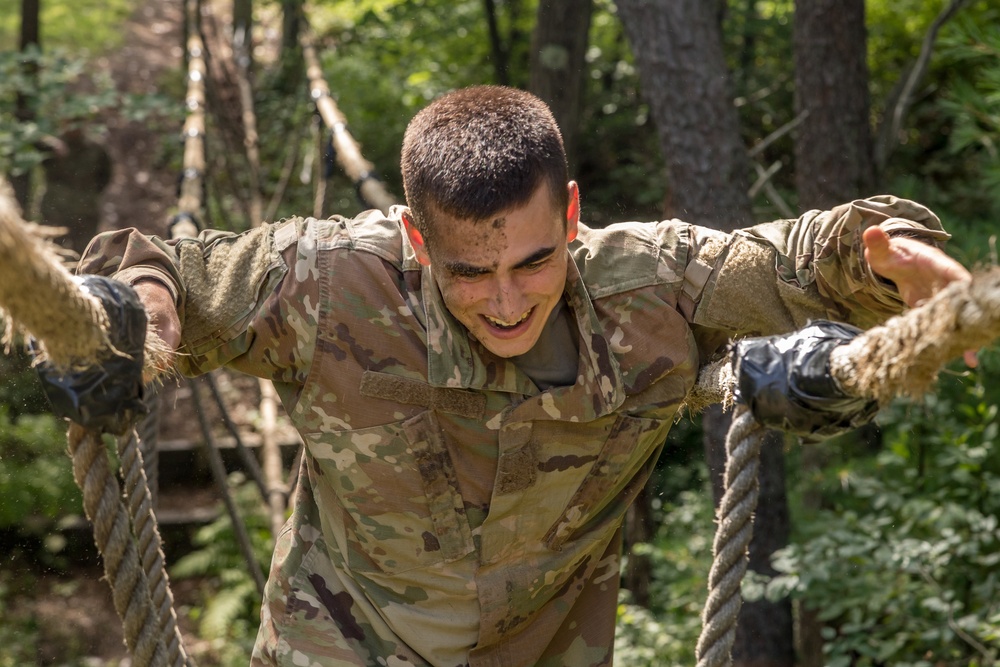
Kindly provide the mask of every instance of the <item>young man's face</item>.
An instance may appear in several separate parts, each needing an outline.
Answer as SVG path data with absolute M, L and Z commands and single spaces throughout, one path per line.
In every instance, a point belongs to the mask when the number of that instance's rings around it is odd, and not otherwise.
M 500 214 L 488 222 L 449 219 L 435 220 L 435 233 L 429 248 L 408 222 L 407 230 L 419 260 L 430 265 L 449 311 L 488 349 L 498 356 L 506 358 L 524 354 L 536 343 L 550 314 L 561 298 L 564 290 L 569 257 L 566 251 L 567 243 L 576 237 L 579 214 L 579 198 L 576 184 L 571 182 L 569 187 L 569 205 L 566 211 L 556 211 L 548 185 L 541 185 L 526 205 Z

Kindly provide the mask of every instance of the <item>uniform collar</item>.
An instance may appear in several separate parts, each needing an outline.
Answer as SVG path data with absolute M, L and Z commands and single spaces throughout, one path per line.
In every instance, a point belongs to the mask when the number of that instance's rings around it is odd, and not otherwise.
M 527 420 L 589 421 L 613 412 L 621 405 L 625 397 L 620 368 L 605 336 L 576 264 L 567 255 L 568 269 L 564 297 L 576 325 L 579 354 L 577 383 L 540 392 L 533 382 L 509 360 L 496 357 L 470 336 L 467 329 L 448 311 L 429 267 L 422 267 L 422 293 L 427 323 L 428 379 L 431 386 L 505 392 L 526 397 L 515 409 L 518 417 Z

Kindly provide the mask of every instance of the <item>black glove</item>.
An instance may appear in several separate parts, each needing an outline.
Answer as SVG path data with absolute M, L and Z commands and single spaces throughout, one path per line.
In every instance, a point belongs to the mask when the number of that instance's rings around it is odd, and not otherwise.
M 143 353 L 147 319 L 146 313 L 135 291 L 128 285 L 102 276 L 86 275 L 75 278 L 83 289 L 100 300 L 105 309 L 109 322 L 109 340 L 118 353 L 108 352 L 99 364 L 83 370 L 60 374 L 51 365 L 44 363 L 37 365 L 42 386 L 55 414 L 68 419 L 82 426 L 122 435 L 132 426 L 134 420 L 146 411 L 142 401 L 142 381 Z
M 765 426 L 807 436 L 829 437 L 871 421 L 877 411 L 877 402 L 846 395 L 835 382 L 829 370 L 829 357 L 832 350 L 854 338 L 861 330 L 849 325 L 817 319 L 799 331 L 785 335 L 739 340 L 733 349 L 734 369 L 738 384 L 736 400 L 746 404 L 759 422 Z

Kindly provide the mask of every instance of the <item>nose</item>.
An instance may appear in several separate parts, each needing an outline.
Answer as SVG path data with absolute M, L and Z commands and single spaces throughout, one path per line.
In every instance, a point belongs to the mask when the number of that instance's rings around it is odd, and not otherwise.
M 494 301 L 497 316 L 509 322 L 512 322 L 520 317 L 524 311 L 521 291 L 518 287 L 515 280 L 509 277 L 498 277 L 497 280 Z

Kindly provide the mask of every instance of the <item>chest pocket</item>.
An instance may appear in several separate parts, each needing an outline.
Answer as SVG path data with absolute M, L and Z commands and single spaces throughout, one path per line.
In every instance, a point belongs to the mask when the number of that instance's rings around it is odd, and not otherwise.
M 348 552 L 345 556 L 351 569 L 393 574 L 459 559 L 474 549 L 453 466 L 434 412 L 426 411 L 404 421 L 360 430 L 335 433 L 315 433 L 307 435 L 311 453 L 316 458 L 322 495 L 333 495 L 327 500 L 343 507 Z
M 638 488 L 644 483 L 651 466 L 644 465 L 662 442 L 669 422 L 658 419 L 641 418 L 623 414 L 618 417 L 597 459 L 573 495 L 564 512 L 548 531 L 544 540 L 549 549 L 560 550 L 566 541 L 592 529 L 620 520 L 632 497 L 624 498 L 622 492 L 626 488 Z

